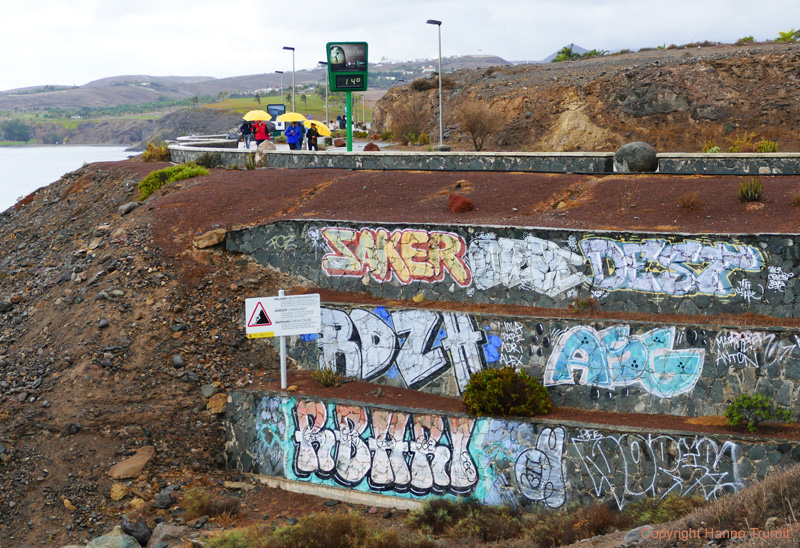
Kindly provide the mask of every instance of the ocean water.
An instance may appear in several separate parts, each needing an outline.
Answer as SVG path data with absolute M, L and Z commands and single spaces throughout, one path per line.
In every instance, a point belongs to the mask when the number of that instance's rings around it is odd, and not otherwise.
M 4 211 L 15 204 L 19 198 L 26 196 L 35 190 L 58 180 L 62 175 L 80 168 L 86 163 L 123 160 L 136 153 L 124 150 L 127 147 L 115 146 L 86 146 L 55 145 L 45 146 L 0 147 L 0 211 Z

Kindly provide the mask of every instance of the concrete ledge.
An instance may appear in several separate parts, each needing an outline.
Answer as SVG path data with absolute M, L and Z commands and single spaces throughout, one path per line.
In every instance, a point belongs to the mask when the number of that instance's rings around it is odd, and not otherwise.
M 472 171 L 566 173 L 613 173 L 614 152 L 454 152 L 417 152 L 390 150 L 375 152 L 350 152 L 339 150 L 316 151 L 276 151 L 265 154 L 266 168 L 325 168 L 371 170 Z M 743 154 L 664 153 L 658 154 L 659 174 L 755 175 L 800 175 L 800 153 Z M 212 140 L 204 141 L 199 138 L 183 138 L 183 142 L 169 145 L 172 161 L 178 163 L 196 161 L 202 154 L 215 152 L 220 154 L 222 165 L 244 169 L 246 160 L 252 161 L 254 151 L 214 147 Z M 631 176 L 652 174 L 632 173 Z
M 286 479 L 264 475 L 247 473 L 246 475 L 271 488 L 276 488 L 295 493 L 306 494 L 328 499 L 338 500 L 342 502 L 385 508 L 392 508 L 404 510 L 414 510 L 420 508 L 425 501 L 390 496 L 353 490 L 341 487 L 336 487 Z

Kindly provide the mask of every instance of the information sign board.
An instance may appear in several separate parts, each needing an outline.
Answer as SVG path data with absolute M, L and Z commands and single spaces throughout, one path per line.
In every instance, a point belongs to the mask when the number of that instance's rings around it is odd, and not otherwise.
M 368 46 L 366 42 L 328 42 L 327 50 L 329 82 L 331 90 L 335 92 L 346 91 L 367 91 L 368 57 Z
M 310 334 L 319 332 L 321 328 L 321 317 L 320 298 L 319 294 L 300 295 L 253 298 L 245 299 L 245 310 L 246 334 L 248 338 L 256 338 Z

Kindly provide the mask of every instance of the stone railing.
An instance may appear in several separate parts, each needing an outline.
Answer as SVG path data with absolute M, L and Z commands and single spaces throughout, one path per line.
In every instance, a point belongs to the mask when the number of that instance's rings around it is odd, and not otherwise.
M 411 152 L 389 149 L 376 152 L 349 152 L 337 150 L 315 151 L 270 151 L 266 153 L 264 168 L 330 168 L 376 170 L 471 171 L 539 172 L 556 173 L 614 173 L 614 153 L 594 152 L 548 153 L 526 152 Z M 745 154 L 689 154 L 663 153 L 658 155 L 659 173 L 670 174 L 769 175 L 800 174 L 800 153 Z M 178 163 L 194 161 L 204 153 L 215 152 L 220 154 L 221 166 L 244 168 L 255 151 L 235 150 L 228 148 L 214 148 L 210 142 L 205 147 L 195 136 L 190 147 L 180 143 L 169 144 L 172 161 Z

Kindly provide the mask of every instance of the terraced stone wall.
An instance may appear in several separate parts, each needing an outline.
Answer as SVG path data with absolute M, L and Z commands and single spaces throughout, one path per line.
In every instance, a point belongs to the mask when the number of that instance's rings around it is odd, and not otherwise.
M 546 385 L 556 406 L 612 411 L 692 416 L 723 415 L 729 401 L 743 393 L 760 393 L 772 397 L 780 406 L 800 410 L 800 331 L 750 328 L 716 328 L 617 321 L 585 321 L 476 314 L 417 308 L 394 308 L 378 306 L 358 306 L 323 303 L 321 333 L 290 338 L 287 353 L 306 369 L 331 368 L 348 377 L 459 398 L 472 374 L 487 368 L 509 366 L 523 369 Z
M 558 508 L 572 501 L 585 506 L 600 500 L 620 508 L 641 497 L 662 497 L 669 493 L 716 498 L 767 476 L 773 469 L 800 461 L 800 444 L 747 437 L 728 438 L 677 432 L 652 432 L 634 428 L 618 429 L 560 424 L 544 420 L 498 419 L 383 406 L 366 406 L 351 402 L 290 397 L 270 392 L 233 391 L 226 411 L 227 451 L 230 464 L 238 470 L 306 483 L 310 490 L 319 485 L 420 500 L 435 497 L 469 496 L 488 505 L 506 504 L 523 508 L 535 506 Z
M 789 318 L 800 317 L 797 272 L 800 265 L 800 245 L 795 235 L 703 235 L 559 230 L 457 225 L 447 226 L 309 221 L 296 220 L 254 227 L 228 233 L 227 249 L 252 255 L 258 262 L 330 289 L 374 295 L 394 299 L 509 304 L 564 309 L 570 306 L 595 306 L 601 310 L 668 314 L 711 315 L 753 313 Z

